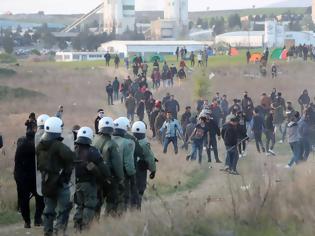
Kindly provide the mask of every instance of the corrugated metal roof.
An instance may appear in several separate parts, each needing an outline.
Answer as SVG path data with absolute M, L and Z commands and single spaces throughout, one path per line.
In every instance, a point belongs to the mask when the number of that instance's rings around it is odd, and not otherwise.
M 262 36 L 266 33 L 263 31 L 237 31 L 235 32 L 230 32 L 218 35 L 216 36 L 218 37 L 233 36 L 248 36 L 249 33 L 252 36 Z
M 167 46 L 180 46 L 185 45 L 183 46 L 190 45 L 205 45 L 205 42 L 195 41 L 119 41 L 115 40 L 113 41 L 108 42 L 101 44 L 104 45 L 104 46 L 112 44 L 119 44 L 129 46 L 137 45 L 138 46 L 156 46 L 154 45 L 160 46 L 158 45 Z

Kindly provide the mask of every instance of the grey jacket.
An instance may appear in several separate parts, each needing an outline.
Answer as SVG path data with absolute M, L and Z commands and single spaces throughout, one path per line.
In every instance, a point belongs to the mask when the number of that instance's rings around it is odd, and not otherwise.
M 300 139 L 299 133 L 298 124 L 297 122 L 290 122 L 289 124 L 288 122 L 287 129 L 287 134 L 288 142 L 290 143 L 294 143 L 299 141 Z

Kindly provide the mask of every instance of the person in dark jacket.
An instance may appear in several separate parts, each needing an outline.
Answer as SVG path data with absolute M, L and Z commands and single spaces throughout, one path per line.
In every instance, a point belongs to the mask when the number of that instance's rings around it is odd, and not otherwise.
M 223 117 L 222 118 L 222 123 L 223 125 L 226 121 L 226 117 L 229 113 L 229 103 L 227 99 L 227 95 L 224 94 L 222 97 L 220 104 L 220 106 L 222 113 Z
M 95 134 L 98 134 L 99 132 L 99 127 L 98 129 L 99 125 L 99 121 L 104 117 L 104 110 L 102 109 L 100 109 L 96 112 L 98 113 L 96 118 L 94 122 L 95 132 Z
M 236 113 L 242 110 L 241 106 L 238 104 L 239 100 L 237 99 L 233 99 L 233 103 L 229 108 L 229 114 L 231 114 L 233 110 L 237 112 Z
M 217 136 L 220 141 L 221 137 L 221 134 L 219 126 L 217 124 L 214 119 L 210 116 L 209 117 L 208 115 L 206 124 L 209 131 L 209 139 L 207 143 L 207 150 L 208 162 L 211 162 L 211 149 L 213 152 L 215 157 L 216 163 L 221 163 L 220 159 L 219 159 L 217 143 Z
M 28 120 L 26 120 L 25 125 L 26 127 L 26 131 L 32 131 L 37 125 L 36 116 L 34 112 L 31 112 L 29 116 Z
M 211 113 L 211 115 L 213 119 L 216 123 L 219 126 L 217 127 L 222 127 L 222 112 L 217 99 L 213 99 L 212 103 L 210 107 Z
M 108 98 L 108 105 L 113 105 L 113 95 L 114 91 L 113 87 L 111 83 L 111 82 L 110 80 L 107 86 L 106 85 L 106 90 Z
M 262 140 L 262 134 L 264 127 L 264 119 L 259 114 L 259 109 L 258 111 L 257 107 L 253 113 L 252 127 L 252 131 L 254 135 L 257 150 L 260 154 L 262 148 L 262 150 L 265 154 L 265 149 Z M 261 150 L 260 148 L 261 146 Z
M 106 62 L 106 66 L 108 66 L 109 67 L 110 63 L 109 65 L 111 58 L 111 56 L 108 51 L 104 56 Z
M 274 156 L 276 155 L 274 151 L 273 150 L 275 143 L 275 126 L 273 122 L 274 108 L 271 108 L 269 112 L 266 116 L 264 128 L 264 132 L 266 137 L 266 155 L 269 156 L 270 154 Z M 270 144 L 271 141 L 271 146 Z
M 31 228 L 30 207 L 30 195 L 35 197 L 35 209 L 34 226 L 42 226 L 42 215 L 44 208 L 44 202 L 43 198 L 37 194 L 36 187 L 35 152 L 35 142 L 34 142 L 36 127 L 32 130 L 28 130 L 25 137 L 20 138 L 17 143 L 18 144 L 15 156 L 14 176 L 17 186 L 18 197 L 21 209 L 21 213 L 25 223 L 23 228 Z
M 181 147 L 184 148 L 187 152 L 188 150 L 189 140 L 192 135 L 194 130 L 195 130 L 197 123 L 197 118 L 195 117 L 190 117 L 189 122 L 186 127 L 186 131 L 184 135 L 184 145 Z
M 131 92 L 127 98 L 126 98 L 125 102 L 125 106 L 127 110 L 127 118 L 131 120 L 132 123 L 134 120 L 134 115 L 136 107 L 136 100 L 133 96 Z
M 298 122 L 298 129 L 300 138 L 301 148 L 301 160 L 303 161 L 307 161 L 311 150 L 311 145 L 310 138 L 311 134 L 310 125 L 310 117 L 308 113 L 306 112 L 305 112 L 301 119 Z
M 271 72 L 272 76 L 273 79 L 277 77 L 278 73 L 277 72 L 278 68 L 277 70 L 277 65 L 274 63 L 273 63 L 271 68 Z
M 254 107 L 252 99 L 248 96 L 248 92 L 246 90 L 244 93 L 244 96 L 241 102 L 242 110 L 246 117 L 247 126 L 248 128 L 248 125 L 252 118 Z
M 181 125 L 183 129 L 183 134 L 185 137 L 186 128 L 189 122 L 191 115 L 191 107 L 189 106 L 187 106 L 184 113 L 181 117 Z
M 114 96 L 114 100 L 117 101 L 119 98 L 119 92 L 120 84 L 117 77 L 115 77 L 115 78 L 112 85 L 113 87 Z
M 149 121 L 150 119 L 150 115 L 153 110 L 155 106 L 156 101 L 153 96 L 152 94 L 149 99 L 146 101 L 145 102 L 145 107 L 148 118 Z
M 167 96 L 163 97 L 162 101 L 162 105 L 165 110 L 165 106 L 166 102 L 168 102 L 169 101 L 171 96 L 170 93 L 166 93 L 166 95 Z
M 174 99 L 174 95 L 171 95 L 169 100 L 165 103 L 165 109 L 166 111 L 171 113 L 173 118 L 176 119 L 177 119 L 177 115 L 180 110 L 180 107 L 178 101 Z
M 244 114 L 240 111 L 238 112 L 237 113 L 237 117 L 238 121 L 239 121 L 237 126 L 238 132 L 238 140 L 239 146 L 238 144 L 239 157 L 241 158 L 246 156 L 246 144 L 248 140 L 246 124 L 246 119 Z
M 118 55 L 116 53 L 114 60 L 116 70 L 119 66 L 120 60 L 120 59 Z
M 139 103 L 138 103 L 136 112 L 138 117 L 139 121 L 143 121 L 144 117 L 145 107 L 145 103 L 143 99 L 142 100 L 141 99 Z
M 304 109 L 308 107 L 310 103 L 310 98 L 308 94 L 308 91 L 305 89 L 300 97 L 299 96 L 298 102 L 301 108 L 301 114 L 303 114 Z
M 155 120 L 154 126 L 156 134 L 158 135 L 158 139 L 162 145 L 162 143 L 164 138 L 165 133 L 160 133 L 159 131 L 163 125 L 166 120 L 166 114 L 165 110 L 161 110 L 157 116 Z
M 1 134 L 0 135 L 0 150 L 3 146 L 3 138 Z
M 238 136 L 237 127 L 238 121 L 236 117 L 232 117 L 230 121 L 223 126 L 222 131 L 222 135 L 226 149 L 226 161 L 225 163 L 226 167 L 225 171 L 229 172 L 229 173 L 234 175 L 238 175 L 237 168 L 238 158 L 239 160 L 237 149 Z
M 155 107 L 154 108 L 150 114 L 149 119 L 150 128 L 152 132 L 152 138 L 155 138 L 156 136 L 155 122 L 157 117 L 161 110 L 161 106 L 159 104 L 161 103 L 155 103 Z M 157 102 L 159 102 L 158 100 Z

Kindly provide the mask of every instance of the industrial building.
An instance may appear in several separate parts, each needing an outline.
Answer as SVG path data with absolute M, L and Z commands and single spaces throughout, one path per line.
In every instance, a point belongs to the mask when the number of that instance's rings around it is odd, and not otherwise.
M 111 33 L 114 29 L 117 34 L 121 34 L 127 30 L 128 29 L 132 31 L 134 30 L 135 24 L 135 0 L 104 0 L 104 17 L 104 32 Z
M 189 21 L 188 14 L 188 0 L 165 0 L 164 19 L 160 19 L 151 22 L 151 35 L 150 40 L 173 40 L 177 39 L 181 35 L 185 34 L 185 32 L 188 28 Z
M 315 25 L 315 0 L 312 0 L 312 16 L 313 22 Z
M 231 32 L 222 34 L 215 37 L 215 44 L 224 43 L 231 45 L 233 47 L 261 47 L 263 46 L 264 38 L 264 32 L 262 31 L 238 31 L 236 32 Z
M 170 20 L 175 21 L 177 26 L 188 26 L 189 21 L 188 16 L 188 0 L 165 0 L 165 4 L 164 17 L 165 20 Z
M 98 51 L 100 51 L 118 54 L 122 57 L 126 57 L 131 55 L 138 54 L 145 56 L 155 54 L 174 54 L 178 46 L 179 48 L 185 47 L 189 51 L 196 51 L 203 50 L 208 43 L 203 42 L 193 41 L 112 41 L 108 42 L 102 44 Z
M 309 44 L 315 45 L 315 36 L 313 32 L 304 32 L 286 31 L 284 25 L 275 21 L 265 21 L 265 31 L 243 31 L 231 32 L 219 35 L 215 39 L 215 43 L 225 43 L 230 45 L 233 47 L 251 47 L 255 48 L 260 47 L 281 47 L 288 46 L 303 44 L 311 45 Z
M 56 61 L 59 62 L 64 62 L 81 61 L 89 61 L 102 60 L 104 57 L 104 53 L 102 52 L 57 52 L 55 58 Z

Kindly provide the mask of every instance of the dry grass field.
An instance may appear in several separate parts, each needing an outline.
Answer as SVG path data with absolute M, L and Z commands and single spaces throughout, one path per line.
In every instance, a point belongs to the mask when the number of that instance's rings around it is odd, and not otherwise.
M 315 205 L 313 175 L 315 171 L 315 163 L 313 157 L 306 163 L 291 170 L 283 169 L 290 157 L 288 144 L 277 144 L 276 150 L 281 154 L 274 158 L 256 154 L 254 145 L 250 144 L 247 157 L 239 161 L 240 176 L 230 176 L 220 171 L 223 165 L 212 164 L 210 168 L 206 162 L 202 166 L 187 162 L 183 151 L 177 156 L 161 154 L 161 147 L 156 141 L 152 141 L 152 146 L 156 155 L 159 160 L 157 178 L 149 182 L 147 198 L 141 212 L 129 212 L 120 219 L 107 218 L 96 224 L 88 235 L 197 235 L 240 236 L 259 235 L 263 236 L 294 235 L 315 236 Z M 14 162 L 15 142 L 18 137 L 23 135 L 25 130 L 24 123 L 31 111 L 53 115 L 61 103 L 65 108 L 64 116 L 65 130 L 69 130 L 75 124 L 92 126 L 98 108 L 104 108 L 106 115 L 116 117 L 125 115 L 124 107 L 120 103 L 108 108 L 105 93 L 106 82 L 117 75 L 121 80 L 128 72 L 124 70 L 116 70 L 99 65 L 84 67 L 53 63 L 21 63 L 20 67 L 14 68 L 18 73 L 10 78 L 0 78 L 0 86 L 19 87 L 45 94 L 42 96 L 22 99 L 18 98 L 0 100 L 0 132 L 4 135 L 5 141 L 4 153 L 0 153 L 0 219 L 5 225 L 0 226 L 0 235 L 6 236 L 21 235 L 42 235 L 42 229 L 23 230 L 22 223 L 16 221 L 20 217 L 14 210 L 16 199 L 15 185 L 12 174 Z M 282 74 L 275 81 L 270 78 L 260 79 L 251 79 L 244 76 L 245 72 L 255 72 L 256 66 L 245 67 L 244 65 L 211 67 L 217 76 L 211 81 L 210 89 L 213 95 L 216 91 L 227 94 L 229 98 L 240 97 L 245 89 L 257 103 L 261 93 L 265 92 L 269 94 L 274 87 L 281 91 L 285 99 L 294 102 L 304 88 L 308 88 L 311 95 L 315 96 L 314 69 L 313 64 L 294 63 L 281 65 Z M 176 86 L 172 89 L 155 92 L 155 96 L 161 98 L 168 91 L 175 95 L 183 108 L 187 105 L 195 106 L 193 90 L 195 73 L 180 87 Z M 224 148 L 221 140 L 220 144 L 220 158 L 224 161 Z M 70 235 L 72 232 L 72 223 L 69 223 Z M 206 79 L 209 71 L 205 72 Z

